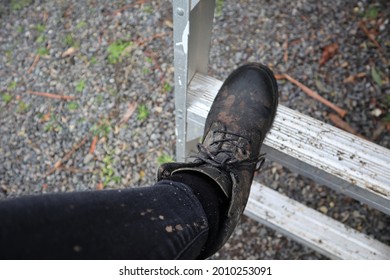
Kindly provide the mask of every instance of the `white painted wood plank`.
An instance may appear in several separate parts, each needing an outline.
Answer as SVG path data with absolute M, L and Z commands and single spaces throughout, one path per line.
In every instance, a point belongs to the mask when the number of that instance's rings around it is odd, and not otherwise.
M 279 105 L 277 113 L 273 127 L 264 141 L 263 149 L 267 154 L 267 158 L 280 163 L 298 173 L 312 178 L 318 182 L 359 200 L 390 215 L 390 150 L 360 138 L 283 106 Z M 188 133 L 188 140 L 194 139 L 201 136 L 205 120 L 212 102 L 223 82 L 203 74 L 197 73 L 189 84 L 187 95 L 188 113 L 187 117 L 190 129 Z
M 376 240 L 326 216 L 271 189 L 256 182 L 253 182 L 249 200 L 246 208 L 244 214 L 259 222 L 284 234 L 333 259 L 390 259 L 390 247 Z

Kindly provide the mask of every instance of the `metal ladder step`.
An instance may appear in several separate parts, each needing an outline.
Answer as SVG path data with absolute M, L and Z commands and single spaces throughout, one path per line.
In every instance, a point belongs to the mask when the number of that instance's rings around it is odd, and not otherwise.
M 390 174 L 387 169 L 390 164 L 390 151 L 382 147 L 362 139 L 280 105 L 274 123 L 263 144 L 263 151 L 267 151 L 267 158 L 280 163 L 298 172 L 372 206 L 388 214 L 390 213 Z M 251 193 L 245 214 L 254 219 L 331 258 L 338 259 L 390 259 L 390 247 L 376 240 L 326 216 L 269 188 L 254 182 L 252 186 Z M 196 73 L 188 86 L 187 97 L 187 118 L 188 128 L 187 135 L 188 145 L 187 150 L 191 149 L 190 145 L 198 141 L 203 133 L 204 123 L 213 100 L 222 84 L 219 80 L 200 73 Z
M 390 215 L 390 150 L 360 138 L 283 106 L 279 105 L 273 126 L 264 141 L 263 151 L 267 153 L 267 158 L 289 168 L 293 171 L 311 178 L 319 183 L 330 187 Z M 187 140 L 196 139 L 202 135 L 205 120 L 212 102 L 220 87 L 222 82 L 214 78 L 197 72 L 188 86 L 187 99 L 187 121 L 188 125 Z
M 330 218 L 269 188 L 258 183 L 254 182 L 252 186 L 250 197 L 244 213 L 249 217 L 273 229 L 298 241 L 332 259 L 390 259 L 390 247 L 385 245 L 370 237 L 346 226 L 345 225 Z

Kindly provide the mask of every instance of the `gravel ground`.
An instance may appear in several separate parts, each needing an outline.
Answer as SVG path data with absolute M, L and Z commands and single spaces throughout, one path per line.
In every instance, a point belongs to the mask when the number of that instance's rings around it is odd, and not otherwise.
M 155 171 L 160 163 L 175 157 L 173 81 L 172 12 L 170 1 L 107 1 L 99 0 L 69 1 L 7 0 L 0 8 L 0 199 L 23 195 L 148 185 L 153 183 Z M 236 67 L 246 61 L 260 61 L 272 67 L 276 73 L 287 73 L 349 112 L 345 119 L 356 131 L 379 145 L 390 148 L 390 137 L 388 127 L 390 98 L 388 53 L 390 48 L 389 29 L 390 7 L 386 1 L 304 1 L 238 1 L 226 0 L 223 6 L 217 8 L 211 48 L 209 74 L 222 80 Z M 258 180 L 287 195 L 385 243 L 390 245 L 390 219 L 384 214 L 300 176 L 275 163 L 267 162 Z M 245 217 L 230 240 L 212 259 L 324 259 L 325 257 Z M 329 109 L 306 96 L 300 89 L 288 82 L 279 81 L 281 99 L 279 103 L 329 123 Z M 331 43 L 338 44 L 338 53 L 323 65 L 318 65 L 324 49 Z M 62 100 L 33 95 L 32 92 L 47 92 L 75 98 L 74 100 Z M 381 47 L 381 51 L 358 26 L 362 20 Z M 90 151 L 94 138 L 99 139 L 92 155 Z M 127 111 L 130 117 L 126 122 L 120 122 Z M 349 83 L 344 79 L 359 74 Z M 78 149 L 69 154 L 77 144 Z

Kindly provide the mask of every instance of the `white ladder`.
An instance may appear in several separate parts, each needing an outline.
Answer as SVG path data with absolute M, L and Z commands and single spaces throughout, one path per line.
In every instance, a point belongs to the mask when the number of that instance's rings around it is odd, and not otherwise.
M 384 148 L 283 106 L 279 105 L 274 124 L 263 144 L 262 151 L 267 153 L 267 158 L 279 163 L 300 174 L 311 178 L 320 183 L 356 199 L 390 215 L 390 150 Z M 189 152 L 202 135 L 205 121 L 213 100 L 223 82 L 207 75 L 207 69 L 215 4 L 215 0 L 173 0 L 174 39 L 175 93 L 176 119 L 176 156 L 178 161 L 184 161 Z M 390 259 L 390 247 L 279 193 L 254 181 L 245 214 L 254 219 L 280 232 L 333 259 Z

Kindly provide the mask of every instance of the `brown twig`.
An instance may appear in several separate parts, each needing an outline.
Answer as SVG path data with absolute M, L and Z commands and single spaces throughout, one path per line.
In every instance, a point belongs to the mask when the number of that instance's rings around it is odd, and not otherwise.
M 303 90 L 306 94 L 320 102 L 332 109 L 336 112 L 342 117 L 344 117 L 347 113 L 348 112 L 344 110 L 328 100 L 324 98 L 317 93 L 293 78 L 287 74 L 277 74 L 279 75 L 275 75 L 275 78 L 280 80 L 281 79 L 286 79 L 288 80 Z
M 343 130 L 355 135 L 364 139 L 366 139 L 365 137 L 360 134 L 347 123 L 343 120 L 337 115 L 333 113 L 330 113 L 329 116 L 330 121 L 337 127 Z
M 96 186 L 96 190 L 103 190 L 104 188 L 104 184 L 101 182 L 99 182 Z
M 53 168 L 47 172 L 45 176 L 48 176 L 53 173 L 62 166 L 65 162 L 69 160 L 76 151 L 86 143 L 90 135 L 87 135 L 70 150 L 64 157 L 55 163 Z
M 96 143 L 97 145 L 98 139 L 99 139 L 97 135 L 96 134 L 93 138 L 89 151 L 89 154 L 93 154 L 96 148 Z
M 379 51 L 383 53 L 383 50 L 381 46 L 375 38 L 375 36 L 371 33 L 370 33 L 365 24 L 364 21 L 360 21 L 359 23 L 359 27 L 365 34 L 374 44 L 379 50 Z
M 327 45 L 323 48 L 323 50 L 322 55 L 319 62 L 319 66 L 321 67 L 337 54 L 339 48 L 339 44 L 337 43 L 332 43 Z
M 125 113 L 121 119 L 118 124 L 118 126 L 120 126 L 126 123 L 129 119 L 134 113 L 137 107 L 137 102 L 133 102 L 128 104 L 128 108 Z
M 352 75 L 348 76 L 346 79 L 345 78 L 343 82 L 346 83 L 351 83 L 356 82 L 354 81 L 358 78 L 361 78 L 366 77 L 366 73 L 362 72 Z
M 154 35 L 143 40 L 140 40 L 137 42 L 138 46 L 141 46 L 152 41 L 153 40 L 157 38 L 159 38 L 169 35 L 169 33 L 165 32 L 161 33 L 155 34 Z
M 58 99 L 69 100 L 73 100 L 77 98 L 75 97 L 69 96 L 65 96 L 51 93 L 43 92 L 37 92 L 29 90 L 25 92 L 26 93 L 39 96 L 51 98 Z
M 59 169 L 66 172 L 75 173 L 95 173 L 99 171 L 97 170 L 88 170 L 80 169 L 72 167 L 60 167 Z
M 287 63 L 288 59 L 288 40 L 286 37 L 286 40 L 283 47 L 284 47 L 284 62 Z
M 35 57 L 35 58 L 32 64 L 29 68 L 27 72 L 30 73 L 33 71 L 40 59 L 40 55 L 38 53 Z
M 136 5 L 143 4 L 145 3 L 145 0 L 141 0 L 137 1 L 137 2 L 126 5 L 115 11 L 110 15 L 115 16 L 120 13 L 121 13 L 126 10 Z

